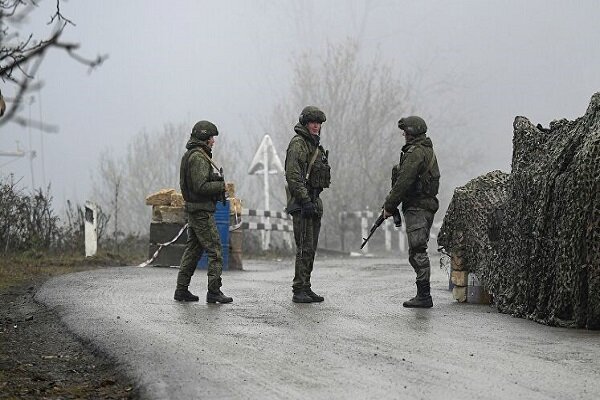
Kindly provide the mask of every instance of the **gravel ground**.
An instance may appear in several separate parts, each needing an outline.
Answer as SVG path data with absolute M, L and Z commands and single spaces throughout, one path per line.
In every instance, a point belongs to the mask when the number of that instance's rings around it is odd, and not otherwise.
M 55 311 L 35 301 L 34 297 L 37 290 L 47 278 L 37 278 L 32 281 L 0 291 L 0 399 L 135 399 L 139 397 L 131 379 L 119 371 L 114 361 L 95 349 L 91 343 L 84 343 L 70 332 L 62 322 Z

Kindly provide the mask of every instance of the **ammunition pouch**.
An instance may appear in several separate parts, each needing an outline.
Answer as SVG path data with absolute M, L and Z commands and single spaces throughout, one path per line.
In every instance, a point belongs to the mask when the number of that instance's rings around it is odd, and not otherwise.
M 418 176 L 415 185 L 415 190 L 416 194 L 420 197 L 434 197 L 438 194 L 439 190 L 439 185 L 440 175 L 437 168 L 433 169 L 437 162 L 434 152 L 426 170 Z
M 316 158 L 309 175 L 307 184 L 308 184 L 309 189 L 318 190 L 318 194 L 325 188 L 329 188 L 331 181 L 331 173 L 327 158 L 325 154 L 321 151 L 321 156 Z
M 221 176 L 213 172 L 211 172 L 211 176 L 209 180 L 210 181 L 224 181 L 224 178 Z
M 224 177 L 217 173 L 213 171 L 211 171 L 209 178 L 209 182 L 213 182 L 222 181 L 224 182 Z M 212 200 L 216 202 L 222 201 L 224 197 L 224 193 L 220 193 L 213 196 Z M 224 189 L 225 191 L 225 187 L 224 185 Z

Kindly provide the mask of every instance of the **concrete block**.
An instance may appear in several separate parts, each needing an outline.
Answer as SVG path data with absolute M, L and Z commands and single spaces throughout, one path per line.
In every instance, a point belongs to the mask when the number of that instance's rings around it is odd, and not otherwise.
M 452 270 L 451 273 L 451 279 L 452 283 L 456 286 L 467 286 L 468 284 L 468 275 L 469 275 L 468 271 L 460 271 Z
M 186 217 L 184 209 L 182 207 L 162 206 L 158 206 L 154 205 L 153 208 L 152 219 L 154 222 L 177 223 L 182 225 L 186 223 Z
M 162 243 L 166 243 L 174 239 L 180 231 L 183 225 L 178 223 L 152 222 L 150 226 L 149 240 L 151 244 Z M 187 240 L 187 232 L 184 231 L 177 240 L 174 244 L 186 245 Z
M 172 266 L 179 266 L 182 257 L 185 250 L 186 245 L 178 245 L 174 244 L 162 248 L 157 257 L 154 261 L 148 265 L 155 266 L 161 266 L 165 267 Z M 159 247 L 155 244 L 149 244 L 149 257 L 152 257 L 154 253 Z
M 466 302 L 467 298 L 467 287 L 465 286 L 454 286 L 453 291 L 452 290 L 454 299 L 458 301 L 459 302 Z
M 460 271 L 462 270 L 466 270 L 466 264 L 464 260 L 464 257 L 460 255 L 457 255 L 453 253 L 451 256 L 451 268 L 454 270 Z

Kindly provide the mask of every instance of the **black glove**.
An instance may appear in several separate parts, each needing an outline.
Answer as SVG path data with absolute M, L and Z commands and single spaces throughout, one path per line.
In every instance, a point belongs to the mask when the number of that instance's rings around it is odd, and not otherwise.
M 212 196 L 212 199 L 215 201 L 223 201 L 221 200 L 227 197 L 226 185 L 225 183 L 221 178 L 220 182 L 224 182 L 222 183 L 222 187 L 219 193 Z
M 398 209 L 397 208 L 393 214 L 392 214 L 395 227 L 400 228 L 402 225 L 402 221 L 400 213 Z
M 224 177 L 219 175 L 215 174 L 212 179 L 212 181 L 224 181 Z
M 316 206 L 313 202 L 309 201 L 304 203 L 303 203 L 301 207 L 301 216 L 310 218 L 317 214 L 317 211 Z

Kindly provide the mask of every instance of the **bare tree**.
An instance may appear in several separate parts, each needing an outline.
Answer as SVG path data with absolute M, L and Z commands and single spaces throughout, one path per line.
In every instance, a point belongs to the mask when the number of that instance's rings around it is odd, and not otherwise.
M 332 235 L 339 230 L 338 213 L 344 210 L 363 210 L 367 208 L 376 209 L 380 207 L 386 192 L 389 188 L 389 177 L 392 165 L 398 162 L 400 137 L 390 122 L 397 120 L 399 116 L 413 112 L 415 93 L 410 82 L 395 74 L 391 66 L 383 63 L 380 56 L 376 56 L 369 62 L 363 62 L 358 44 L 351 39 L 339 44 L 330 44 L 323 56 L 309 51 L 294 60 L 294 77 L 289 97 L 278 105 L 271 121 L 273 125 L 268 130 L 274 132 L 274 142 L 279 147 L 278 151 L 285 157 L 285 147 L 294 133 L 292 129 L 302 108 L 307 105 L 315 105 L 323 109 L 329 120 L 323 125 L 322 142 L 330 152 L 329 159 L 332 169 L 332 188 L 323 193 L 325 212 L 324 228 Z M 273 196 L 280 199 L 280 203 L 285 203 L 282 178 L 281 184 L 274 188 Z
M 350 39 L 340 43 L 329 44 L 324 54 L 307 51 L 294 60 L 294 77 L 289 95 L 276 108 L 267 130 L 273 132 L 274 142 L 284 157 L 287 144 L 294 133 L 292 129 L 302 108 L 307 105 L 315 105 L 323 109 L 327 116 L 327 122 L 323 125 L 322 142 L 325 148 L 330 150 L 329 160 L 332 167 L 332 187 L 323 193 L 325 211 L 324 222 L 324 245 L 335 246 L 340 226 L 338 216 L 340 212 L 370 209 L 374 211 L 379 210 L 390 188 L 391 169 L 399 160 L 401 148 L 404 142 L 395 122 L 401 117 L 417 113 L 437 125 L 445 117 L 441 111 L 435 115 L 422 105 L 425 90 L 447 90 L 451 83 L 435 86 L 431 89 L 422 89 L 420 72 L 411 75 L 401 74 L 377 53 L 367 61 L 358 42 Z M 442 166 L 446 160 L 461 160 L 443 171 L 449 175 L 464 167 L 465 160 L 456 157 L 453 153 L 458 150 L 459 142 L 444 138 L 442 146 L 436 142 L 435 147 Z M 273 185 L 273 196 L 283 205 L 285 201 L 283 177 L 279 177 L 280 185 Z
M 48 33 L 42 38 L 35 37 L 32 33 L 24 34 L 23 30 L 28 18 L 39 6 L 41 0 L 0 0 L 0 79 L 4 87 L 0 91 L 0 114 L 4 114 L 0 120 L 0 126 L 10 122 L 46 131 L 56 131 L 56 127 L 20 115 L 24 98 L 26 94 L 39 89 L 42 84 L 41 80 L 34 83 L 39 68 L 49 50 L 60 50 L 66 52 L 70 57 L 92 69 L 101 64 L 108 57 L 99 55 L 94 59 L 86 59 L 78 54 L 79 44 L 62 40 L 62 36 L 67 27 L 75 24 L 61 13 L 61 0 L 55 0 L 56 7 L 50 16 L 47 24 L 51 27 Z

